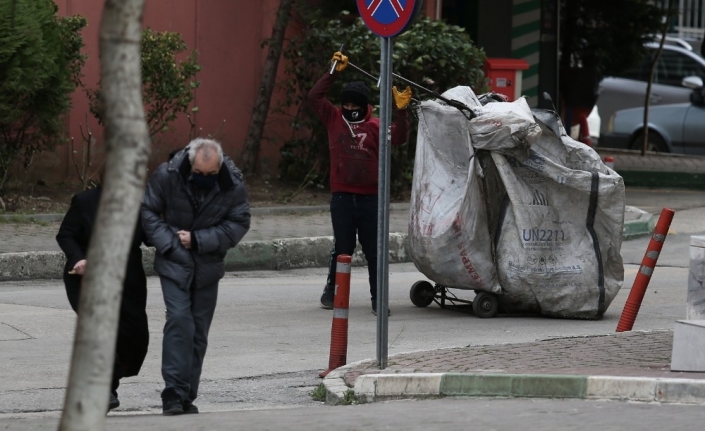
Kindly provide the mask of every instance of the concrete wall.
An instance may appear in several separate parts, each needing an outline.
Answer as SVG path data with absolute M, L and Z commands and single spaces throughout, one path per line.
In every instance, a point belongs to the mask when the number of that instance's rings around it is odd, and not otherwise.
M 189 48 L 197 50 L 202 70 L 196 77 L 202 82 L 197 90 L 194 105 L 200 109 L 193 117 L 197 133 L 203 135 L 214 134 L 222 141 L 225 151 L 231 156 L 239 160 L 261 78 L 266 52 L 261 46 L 262 41 L 270 36 L 279 0 L 248 1 L 244 0 L 215 1 L 211 0 L 156 0 L 146 2 L 143 24 L 156 31 L 175 31 L 181 34 Z M 84 85 L 95 89 L 99 80 L 99 57 L 98 34 L 103 2 L 96 0 L 56 0 L 60 15 L 80 14 L 87 18 L 88 25 L 83 32 L 85 45 L 84 52 L 89 57 L 84 69 Z M 77 179 L 70 153 L 71 148 L 68 144 L 58 148 L 55 153 L 42 154 L 30 169 L 28 178 L 57 181 Z M 96 152 L 102 152 L 103 142 L 101 128 L 89 113 L 87 96 L 79 89 L 73 96 L 73 107 L 67 121 L 69 137 L 73 137 L 78 149 L 80 145 L 81 127 L 86 131 L 86 123 L 96 137 Z M 179 148 L 187 143 L 190 125 L 183 115 L 175 124 L 175 131 L 158 135 L 154 141 L 151 167 L 158 165 L 172 149 Z M 278 161 L 278 147 L 264 145 L 261 154 L 261 164 L 265 172 L 276 173 Z M 273 138 L 282 134 L 285 123 L 272 117 L 273 126 L 266 129 L 264 137 Z
M 279 0 L 227 0 L 223 1 L 203 0 L 155 0 L 146 2 L 143 25 L 157 31 L 173 31 L 181 34 L 189 48 L 198 51 L 202 70 L 196 77 L 200 82 L 193 105 L 200 109 L 193 116 L 196 135 L 213 135 L 221 141 L 227 154 L 239 162 L 259 86 L 267 51 L 261 47 L 262 41 L 270 37 Z M 98 34 L 103 4 L 101 0 L 56 0 L 60 15 L 83 15 L 88 21 L 88 26 L 82 31 L 85 44 L 84 53 L 88 55 L 83 81 L 87 88 L 97 88 L 99 80 L 99 55 Z M 17 179 L 33 182 L 39 180 L 50 182 L 77 181 L 71 144 L 67 143 L 50 152 L 40 154 L 25 174 L 17 170 Z M 278 175 L 279 144 L 290 136 L 289 117 L 273 114 L 272 110 L 283 97 L 275 91 L 260 153 L 260 171 L 265 175 Z M 93 149 L 95 163 L 100 163 L 104 146 L 102 130 L 88 110 L 88 100 L 83 90 L 78 89 L 72 97 L 73 107 L 67 120 L 68 137 L 73 138 L 75 151 L 81 151 L 81 129 L 85 134 L 89 128 L 95 137 Z M 150 169 L 154 169 L 173 150 L 186 145 L 191 127 L 185 116 L 181 115 L 173 125 L 175 130 L 154 136 Z M 422 13 L 431 17 L 436 17 L 438 0 L 425 0 Z M 278 79 L 283 79 L 284 62 L 280 62 Z M 288 31 L 293 34 L 298 29 L 291 26 Z M 329 56 L 329 51 L 324 51 L 321 55 Z

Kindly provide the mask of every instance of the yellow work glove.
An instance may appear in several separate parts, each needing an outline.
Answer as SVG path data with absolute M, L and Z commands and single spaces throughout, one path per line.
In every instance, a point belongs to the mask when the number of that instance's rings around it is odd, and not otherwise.
M 333 54 L 331 61 L 331 63 L 337 62 L 335 69 L 338 72 L 342 72 L 347 67 L 348 63 L 348 57 L 342 54 L 342 53 L 338 51 Z
M 399 109 L 406 109 L 410 102 L 412 98 L 412 90 L 408 85 L 403 92 L 399 92 L 395 86 L 393 86 L 393 94 L 396 106 Z

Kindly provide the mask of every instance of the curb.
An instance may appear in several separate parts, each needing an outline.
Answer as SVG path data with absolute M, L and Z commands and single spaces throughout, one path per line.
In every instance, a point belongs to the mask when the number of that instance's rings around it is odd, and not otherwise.
M 297 214 L 307 214 L 319 212 L 327 212 L 330 210 L 329 206 L 323 205 L 315 206 L 292 206 L 270 207 L 250 208 L 250 215 L 274 215 Z M 51 214 L 0 214 L 0 220 L 24 222 L 61 222 L 66 214 L 59 214 L 53 213 Z M 390 203 L 389 207 L 391 211 L 404 210 L 409 210 L 409 203 Z
M 235 248 L 228 251 L 224 261 L 226 271 L 268 270 L 280 270 L 315 267 L 327 267 L 331 250 L 333 246 L 333 236 L 259 241 L 244 241 Z M 0 253 L 0 282 L 36 279 L 62 279 L 66 260 L 63 252 L 24 252 L 22 253 Z M 638 211 L 641 215 L 635 220 L 624 222 L 623 238 L 627 239 L 650 234 L 653 230 L 655 223 L 654 216 L 638 208 L 628 207 L 633 211 Z M 390 233 L 389 238 L 389 263 L 411 262 L 411 258 L 407 233 Z M 143 248 L 143 265 L 148 276 L 153 274 L 154 248 Z M 353 265 L 358 266 L 364 265 L 365 261 L 359 245 L 353 256 Z M 392 204 L 399 205 L 401 209 L 409 204 Z
M 330 252 L 333 246 L 333 236 L 321 237 L 299 238 L 268 241 L 255 241 L 243 242 L 235 248 L 228 251 L 224 262 L 226 271 L 262 270 L 280 270 L 315 267 L 327 267 L 329 260 Z M 62 279 L 66 260 L 64 252 L 26 252 L 22 253 L 0 253 L 0 281 L 10 281 L 36 279 Z M 390 233 L 389 238 L 389 263 L 411 262 L 407 235 L 399 233 Z M 153 266 L 155 252 L 153 248 L 143 248 L 143 264 L 147 275 L 154 275 Z M 367 264 L 359 246 L 353 256 L 352 265 L 359 266 Z
M 333 370 L 323 379 L 323 383 L 326 390 L 326 398 L 325 403 L 328 405 L 342 405 L 346 392 L 353 390 L 345 384 L 344 377 L 349 370 L 361 365 L 375 363 L 375 360 L 369 359 L 365 359 L 348 364 Z
M 679 188 L 701 190 L 705 190 L 705 157 L 682 154 L 660 153 L 647 152 L 643 157 L 640 150 L 634 150 L 603 148 L 598 146 L 595 149 L 602 158 L 609 155 L 614 157 L 614 170 L 623 178 L 625 186 L 660 188 Z
M 382 400 L 457 396 L 470 397 L 516 397 L 561 398 L 692 404 L 705 404 L 705 381 L 694 379 L 681 379 L 605 376 L 523 374 L 418 373 L 416 374 L 394 374 L 360 375 L 355 382 L 354 392 L 358 403 L 368 403 Z
M 531 372 L 508 373 L 484 371 L 472 371 L 461 373 L 448 371 L 412 373 L 407 369 L 391 368 L 374 372 L 376 359 L 365 359 L 339 368 L 331 372 L 323 382 L 326 389 L 326 403 L 330 405 L 373 402 L 396 399 L 416 399 L 458 396 L 463 397 L 515 397 L 560 398 L 691 404 L 705 405 L 705 379 L 664 376 L 654 377 L 639 377 L 612 375 L 558 374 L 539 374 Z M 433 354 L 434 351 L 400 352 L 389 357 L 390 361 L 400 359 L 409 354 Z M 346 375 L 351 371 L 355 376 L 353 382 L 346 382 Z M 599 339 L 620 334 L 590 335 Z M 585 336 L 557 337 L 577 340 Z M 554 337 L 537 340 L 533 343 L 550 340 Z M 645 333 L 670 332 L 657 330 Z M 368 375 L 358 371 L 367 369 Z
M 625 206 L 625 212 L 631 212 L 639 214 L 635 220 L 631 220 L 624 223 L 623 232 L 623 239 L 626 240 L 635 238 L 640 236 L 649 235 L 653 232 L 656 224 L 656 217 L 653 215 L 639 208 L 631 206 Z
M 623 178 L 625 186 L 630 187 L 671 188 L 678 188 L 698 190 L 705 190 L 705 173 L 679 172 L 660 172 L 629 170 L 617 170 L 618 174 Z

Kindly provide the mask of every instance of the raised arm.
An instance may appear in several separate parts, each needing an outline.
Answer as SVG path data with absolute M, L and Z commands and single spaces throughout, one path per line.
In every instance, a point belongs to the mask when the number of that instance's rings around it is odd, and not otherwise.
M 391 126 L 391 145 L 401 145 L 407 142 L 409 137 L 410 125 L 407 108 L 412 98 L 412 93 L 411 88 L 407 86 L 403 92 L 399 92 L 395 85 L 392 89 L 393 96 L 396 108 L 396 116 L 395 120 Z
M 334 116 L 338 115 L 338 111 L 332 103 L 328 100 L 326 96 L 329 89 L 335 80 L 336 72 L 331 76 L 327 71 L 315 84 L 308 94 L 308 102 L 311 107 L 324 124 L 328 124 Z

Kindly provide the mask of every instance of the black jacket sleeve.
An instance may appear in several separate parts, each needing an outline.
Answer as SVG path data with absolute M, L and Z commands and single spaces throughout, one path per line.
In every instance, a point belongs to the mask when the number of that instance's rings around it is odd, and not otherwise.
M 83 214 L 80 201 L 75 195 L 72 199 L 70 207 L 61 224 L 56 239 L 58 244 L 66 256 L 67 260 L 67 266 L 72 267 L 81 260 L 85 259 L 85 252 L 87 248 L 87 236 L 84 230 L 82 214 Z
M 169 182 L 168 174 L 166 164 L 162 164 L 154 173 L 149 180 L 143 199 L 141 207 L 141 222 L 145 237 L 145 242 L 155 247 L 156 251 L 165 256 L 174 249 L 179 247 L 180 243 L 178 237 L 162 217 L 166 209 L 167 191 L 163 189 Z

